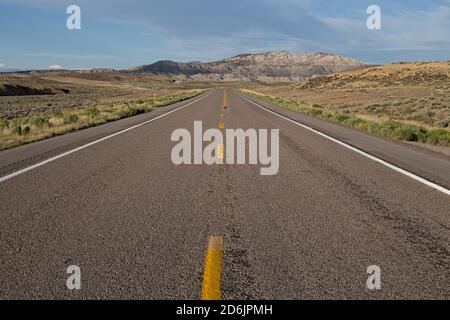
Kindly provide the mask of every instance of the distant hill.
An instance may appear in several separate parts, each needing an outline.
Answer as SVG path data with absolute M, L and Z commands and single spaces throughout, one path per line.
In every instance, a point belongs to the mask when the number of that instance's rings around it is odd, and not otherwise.
M 364 63 L 350 58 L 338 55 L 325 53 L 292 53 L 282 51 L 278 52 L 271 52 L 256 54 L 244 54 L 218 61 L 205 63 L 203 62 L 194 62 L 184 63 L 165 60 L 150 64 L 123 70 L 123 72 L 138 74 L 154 74 L 163 75 L 182 80 L 188 79 L 206 81 L 246 81 L 273 82 L 290 82 L 347 70 L 352 70 L 367 67 Z
M 0 84 L 0 96 L 10 96 L 33 95 L 47 95 L 54 94 L 58 93 L 58 91 L 52 88 L 40 87 L 35 88 L 27 86 L 17 85 L 4 84 Z
M 45 95 L 64 94 L 70 92 L 61 86 L 57 83 L 53 81 L 45 80 L 33 75 L 25 74 L 10 74 L 6 73 L 4 74 L 0 74 L 0 96 L 13 96 L 36 95 Z
M 371 88 L 400 86 L 423 86 L 446 90 L 450 89 L 450 61 L 444 61 L 442 62 L 404 62 L 372 67 L 362 70 L 350 71 L 333 74 L 306 80 L 300 82 L 293 87 L 300 89 L 340 89 Z

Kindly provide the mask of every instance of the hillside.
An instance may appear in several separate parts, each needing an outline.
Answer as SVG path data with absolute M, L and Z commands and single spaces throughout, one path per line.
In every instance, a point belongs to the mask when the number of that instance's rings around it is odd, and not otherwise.
M 290 82 L 346 70 L 362 68 L 366 64 L 350 58 L 332 54 L 322 53 L 300 53 L 296 54 L 282 51 L 256 54 L 244 54 L 218 61 L 206 63 L 202 62 L 195 62 L 183 63 L 171 61 L 159 61 L 153 64 L 141 66 L 125 70 L 125 72 L 137 74 L 153 74 L 166 75 L 178 79 L 189 79 L 205 81 L 216 81 L 220 80 L 231 81 L 254 81 L 270 83 L 271 82 Z
M 374 88 L 378 87 L 409 86 L 421 86 L 432 87 L 436 89 L 446 89 L 450 88 L 450 61 L 444 62 L 426 62 L 404 63 L 399 63 L 375 67 L 362 70 L 351 71 L 339 73 L 302 81 L 294 87 L 300 89 L 325 89 L 348 88 Z

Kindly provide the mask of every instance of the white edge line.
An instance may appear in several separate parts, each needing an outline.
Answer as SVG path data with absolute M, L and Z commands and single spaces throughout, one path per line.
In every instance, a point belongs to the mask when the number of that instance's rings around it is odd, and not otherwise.
M 361 150 L 339 140 L 312 128 L 279 114 L 268 109 L 251 100 L 244 96 L 239 92 L 236 93 L 242 98 L 264 110 L 268 112 L 278 116 L 284 119 L 301 127 L 317 134 L 342 146 L 370 159 L 387 167 L 393 170 L 411 178 L 445 194 L 450 196 L 450 190 L 436 184 L 418 176 L 412 173 L 369 154 Z
M 213 91 L 202 97 L 182 106 L 161 115 L 149 120 L 139 124 L 130 127 L 120 131 L 99 139 L 86 144 L 58 155 L 50 158 L 43 161 L 20 170 L 0 178 L 0 183 L 4 182 L 11 179 L 45 165 L 59 159 L 94 145 L 109 139 L 140 127 L 155 121 L 171 114 L 175 112 L 183 109 L 199 101 L 204 99 L 216 91 L 217 90 L 213 90 Z

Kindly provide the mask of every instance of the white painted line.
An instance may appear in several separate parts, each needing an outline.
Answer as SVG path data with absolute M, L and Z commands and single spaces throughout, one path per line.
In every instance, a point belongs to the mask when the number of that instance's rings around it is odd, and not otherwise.
M 289 118 L 272 111 L 247 98 L 238 92 L 237 93 L 240 97 L 266 111 L 282 118 L 301 127 L 317 134 L 340 145 L 361 155 L 368 158 L 389 168 L 395 171 L 411 178 L 419 182 L 443 193 L 450 196 L 450 190 L 436 184 L 418 176 L 412 173 L 369 154 L 348 144 L 321 132 L 317 130 L 302 124 Z
M 47 164 L 64 157 L 94 145 L 109 139 L 140 127 L 153 122 L 164 117 L 169 115 L 175 112 L 183 109 L 199 101 L 204 99 L 216 91 L 215 90 L 198 99 L 180 107 L 152 119 L 128 128 L 107 136 L 91 142 L 71 150 L 38 163 L 15 172 L 0 178 L 0 183 L 4 182 L 18 176 Z

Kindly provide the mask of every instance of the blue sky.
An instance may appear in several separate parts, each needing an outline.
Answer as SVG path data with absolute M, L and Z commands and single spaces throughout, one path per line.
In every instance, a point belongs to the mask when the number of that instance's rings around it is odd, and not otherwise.
M 0 0 L 0 68 L 46 68 L 53 66 L 76 69 L 99 67 L 112 67 L 117 69 L 150 63 L 163 59 L 182 61 L 211 61 L 243 53 L 252 53 L 279 50 L 295 52 L 309 52 L 318 51 L 342 54 L 370 63 L 386 63 L 398 61 L 450 60 L 450 0 L 326 0 L 230 0 L 226 1 L 210 0 L 59 0 Z M 72 4 L 80 5 L 82 12 L 82 30 L 67 30 L 66 25 L 66 8 Z M 371 31 L 366 28 L 367 7 L 373 4 L 380 6 L 382 11 L 382 30 Z

